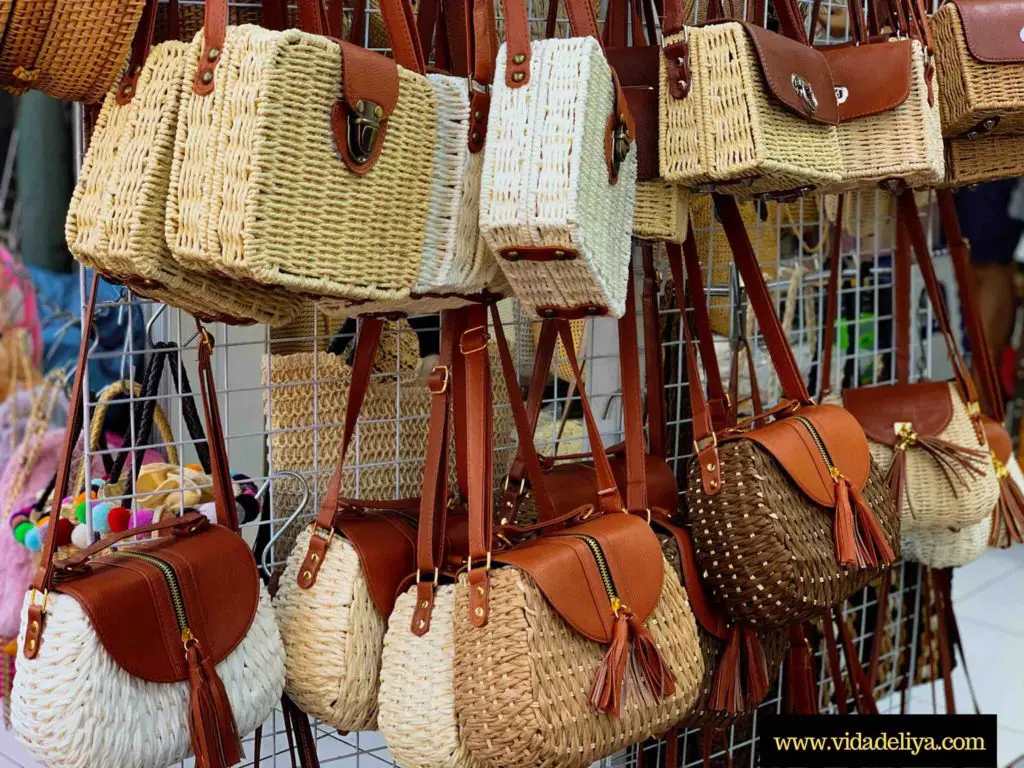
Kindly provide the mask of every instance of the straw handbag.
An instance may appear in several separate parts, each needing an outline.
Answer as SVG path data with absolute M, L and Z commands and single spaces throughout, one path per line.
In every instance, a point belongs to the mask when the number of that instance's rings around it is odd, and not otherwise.
M 890 498 L 902 512 L 902 548 L 905 559 L 938 568 L 969 563 L 984 552 L 991 529 L 991 515 L 1000 497 L 996 470 L 991 461 L 974 384 L 958 349 L 935 275 L 920 219 L 911 194 L 905 192 L 898 197 L 898 225 L 894 264 L 894 310 L 896 383 L 843 391 L 842 402 L 856 417 L 867 433 L 874 461 L 886 472 Z M 943 336 L 956 378 L 953 382 L 909 382 L 910 288 L 910 247 L 916 254 L 917 262 Z M 833 249 L 828 318 L 834 318 L 834 289 L 838 284 L 838 248 Z M 824 374 L 830 372 L 831 326 L 826 321 Z
M 881 471 L 873 464 L 866 439 L 853 416 L 836 406 L 814 406 L 800 374 L 744 230 L 738 208 L 732 199 L 715 195 L 715 202 L 780 383 L 785 400 L 749 421 L 729 426 L 727 400 L 718 375 L 708 375 L 709 395 L 706 399 L 697 371 L 697 355 L 688 324 L 684 324 L 696 457 L 690 466 L 687 499 L 697 558 L 711 593 L 730 619 L 778 629 L 807 619 L 845 599 L 897 560 L 899 548 L 899 517 L 886 492 Z M 704 369 L 713 374 L 716 361 L 708 328 L 697 252 L 691 239 L 683 248 Z M 682 279 L 681 268 L 676 266 L 676 282 Z
M 49 527 L 40 568 L 24 601 L 17 672 L 12 695 L 12 720 L 17 737 L 34 759 L 59 768 L 111 765 L 128 765 L 160 768 L 195 754 L 200 765 L 233 765 L 241 760 L 240 737 L 262 724 L 280 698 L 284 680 L 284 654 L 269 601 L 247 544 L 239 534 L 214 388 L 210 343 L 204 334 L 199 353 L 199 368 L 213 460 L 218 526 L 197 513 L 113 535 L 69 559 L 54 562 L 56 525 Z M 71 417 L 50 515 L 56 516 L 68 487 L 71 452 L 81 425 L 83 377 L 90 345 L 86 333 L 81 344 L 70 409 Z M 84 326 L 92 324 L 98 278 L 94 278 Z M 153 532 L 173 534 L 134 543 L 134 536 Z
M 1024 176 L 1024 136 L 998 134 L 974 139 L 965 138 L 945 139 L 946 177 L 941 187 L 963 187 L 985 182 Z
M 569 0 L 573 38 L 530 42 L 526 9 L 520 0 L 512 0 L 504 5 L 507 40 L 499 51 L 489 119 L 481 191 L 480 227 L 485 242 L 499 255 L 499 262 L 515 294 L 529 314 L 537 316 L 622 315 L 630 253 L 630 231 L 635 199 L 637 153 L 633 150 L 635 133 L 628 106 L 603 53 L 592 4 L 583 0 Z
M 411 11 L 403 0 L 386 0 L 381 9 L 393 38 L 395 59 L 325 37 L 316 0 L 302 0 L 299 7 L 302 30 L 270 31 L 251 26 L 225 27 L 225 0 L 207 0 L 205 31 L 191 45 L 186 66 L 167 208 L 166 239 L 176 260 L 187 268 L 318 297 L 359 301 L 405 301 L 418 279 L 429 221 L 437 130 L 437 101 L 410 29 Z
M 840 182 L 844 168 L 836 128 L 839 117 L 832 76 L 824 56 L 809 46 L 801 14 L 792 0 L 778 0 L 775 4 L 785 37 L 744 21 L 718 21 L 695 27 L 686 27 L 679 1 L 666 5 L 664 53 L 661 64 L 659 141 L 661 176 L 667 181 L 693 187 L 712 184 L 721 191 L 745 195 L 767 193 L 796 194 Z
M 58 99 L 94 103 L 101 100 L 123 67 L 147 0 L 3 0 L 0 4 L 0 32 L 2 39 L 0 50 L 0 86 L 17 95 L 34 88 Z
M 164 237 L 165 212 L 181 92 L 189 45 L 170 41 L 151 49 L 155 3 L 149 2 L 135 38 L 130 67 L 103 104 L 69 207 L 66 223 L 66 239 L 74 257 L 88 267 L 99 270 L 110 281 L 124 284 L 140 294 L 185 310 L 199 318 L 234 323 L 280 323 L 295 315 L 303 302 L 300 298 L 250 284 L 210 279 L 205 275 L 181 267 L 172 259 Z

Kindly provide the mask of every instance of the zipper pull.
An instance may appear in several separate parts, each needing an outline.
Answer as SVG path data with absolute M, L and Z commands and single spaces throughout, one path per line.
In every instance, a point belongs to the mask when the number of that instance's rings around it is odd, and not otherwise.
M 243 754 L 230 703 L 223 684 L 211 660 L 205 657 L 200 644 L 187 628 L 182 632 L 188 666 L 188 677 L 190 689 L 189 724 L 191 743 L 195 757 L 196 768 L 228 768 L 241 761 Z

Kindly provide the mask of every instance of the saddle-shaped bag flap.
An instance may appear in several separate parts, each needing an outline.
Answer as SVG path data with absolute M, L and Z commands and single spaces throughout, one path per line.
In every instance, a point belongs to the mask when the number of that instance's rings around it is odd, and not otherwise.
M 352 545 L 357 553 L 370 595 L 379 613 L 386 618 L 391 614 L 399 591 L 409 574 L 415 571 L 415 556 L 416 534 L 412 525 L 401 515 L 384 512 L 373 512 L 344 517 L 336 523 L 336 528 Z
M 897 435 L 894 425 L 903 422 L 910 422 L 917 433 L 924 436 L 935 437 L 945 430 L 952 419 L 953 413 L 949 384 L 945 382 L 919 382 L 908 384 L 895 384 L 845 390 L 842 395 L 845 408 L 854 415 L 866 434 L 872 441 L 893 447 L 897 441 Z
M 103 554 L 59 579 L 53 590 L 74 597 L 84 610 L 105 649 L 127 674 L 150 682 L 169 683 L 188 679 L 188 669 L 179 622 L 166 579 L 157 566 L 130 556 L 132 552 L 152 556 L 171 566 L 177 579 L 192 634 L 202 643 L 205 656 L 215 664 L 227 657 L 243 639 L 254 618 L 259 603 L 260 582 L 252 554 L 242 537 L 223 527 L 216 525 L 193 535 L 167 535 Z
M 982 63 L 1001 64 L 1024 63 L 1024 5 L 1017 0 L 949 0 L 960 13 L 967 48 L 971 56 Z
M 553 608 L 579 633 L 601 644 L 611 644 L 616 617 L 601 568 L 586 538 L 596 541 L 603 555 L 618 599 L 643 623 L 650 616 L 660 599 L 663 583 L 662 553 L 657 538 L 646 521 L 636 516 L 623 513 L 604 515 L 576 526 L 534 539 L 513 550 L 494 555 L 496 561 L 519 568 L 531 577 Z
M 825 56 L 832 73 L 837 94 L 839 121 L 841 123 L 894 110 L 905 102 L 909 96 L 911 87 L 913 44 L 912 40 L 895 40 L 891 42 L 868 43 L 860 45 L 846 44 L 819 49 Z

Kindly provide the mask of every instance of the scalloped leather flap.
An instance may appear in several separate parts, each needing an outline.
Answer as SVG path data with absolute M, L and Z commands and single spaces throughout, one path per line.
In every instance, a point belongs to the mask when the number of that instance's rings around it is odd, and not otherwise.
M 980 62 L 993 64 L 1024 63 L 1024 5 L 1018 0 L 951 0 L 960 14 L 967 48 L 971 55 Z
M 416 533 L 414 527 L 401 515 L 383 512 L 374 512 L 342 518 L 336 524 L 336 528 L 353 546 L 357 553 L 370 595 L 377 609 L 384 618 L 389 617 L 403 581 L 416 569 L 415 560 Z
M 869 448 L 864 432 L 853 416 L 841 407 L 830 405 L 817 405 L 799 409 L 796 413 L 763 427 L 725 439 L 750 439 L 765 448 L 803 492 L 820 506 L 835 507 L 835 482 L 814 436 L 817 433 L 830 460 L 855 488 L 862 489 L 867 479 L 870 468 Z M 805 423 L 810 421 L 814 434 Z
M 894 425 L 899 422 L 910 422 L 919 434 L 927 436 L 937 436 L 949 425 L 953 414 L 949 384 L 945 382 L 919 382 L 910 384 L 895 384 L 844 390 L 843 395 L 844 407 L 854 415 L 870 439 L 881 444 L 892 446 L 897 441 Z
M 171 589 L 160 567 L 130 555 L 134 552 L 155 557 L 172 568 L 180 589 L 189 628 L 202 645 L 205 655 L 218 664 L 240 643 L 250 627 L 258 606 L 260 582 L 251 550 L 240 536 L 217 524 L 192 536 L 171 535 L 121 548 L 91 560 L 78 575 L 58 582 L 54 590 L 74 597 L 79 602 L 108 653 L 129 675 L 151 682 L 166 683 L 184 681 L 189 674 Z M 124 702 L 110 702 L 110 706 L 122 706 Z M 51 635 L 50 643 L 60 639 Z
M 646 621 L 659 601 L 663 584 L 662 552 L 656 536 L 646 521 L 630 514 L 606 514 L 595 519 L 559 532 L 537 538 L 513 550 L 494 555 L 499 562 L 517 567 L 530 575 L 555 610 L 579 633 L 596 642 L 607 644 L 612 641 L 615 617 L 598 563 L 590 547 L 582 537 L 590 537 L 598 543 L 607 563 L 614 589 L 622 603 L 630 608 L 640 621 Z
M 835 46 L 820 49 L 825 56 L 831 70 L 837 92 L 838 110 L 840 123 L 893 110 L 903 104 L 909 96 L 911 87 L 913 43 L 910 39 L 898 41 Z

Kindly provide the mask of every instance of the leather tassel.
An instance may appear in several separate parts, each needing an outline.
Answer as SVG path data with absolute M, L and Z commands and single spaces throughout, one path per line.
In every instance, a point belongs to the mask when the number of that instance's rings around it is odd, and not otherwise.
M 837 562 L 842 565 L 862 567 L 866 567 L 867 563 L 861 562 L 862 548 L 857 540 L 857 534 L 850 497 L 850 485 L 846 478 L 841 476 L 836 479 L 835 486 L 836 505 L 834 511 L 834 537 Z
M 658 699 L 673 695 L 676 690 L 674 677 L 664 660 L 651 633 L 637 618 L 633 613 L 629 612 L 628 621 L 632 634 L 631 648 L 632 658 L 636 660 L 647 684 L 649 691 Z
M 242 761 L 242 749 L 230 704 L 222 682 L 211 660 L 205 658 L 200 644 L 192 637 L 185 646 L 188 666 L 188 676 L 190 688 L 189 725 L 192 745 L 195 756 L 196 768 L 227 768 Z
M 629 678 L 638 689 L 637 694 L 643 698 L 656 700 L 675 693 L 675 682 L 673 674 L 664 661 L 650 632 L 629 609 L 624 606 L 618 610 L 613 631 L 613 640 L 597 672 L 589 697 L 590 704 L 597 711 L 616 716 L 620 714 L 627 669 L 631 672 Z
M 1024 543 L 1024 495 L 1002 463 L 995 463 L 999 479 L 999 498 L 993 513 L 993 522 L 988 545 L 993 547 L 1008 548 L 1013 542 Z
M 967 487 L 968 483 L 963 473 L 973 477 L 980 477 L 984 475 L 984 462 L 989 460 L 988 454 L 982 450 L 965 448 L 935 437 L 927 437 L 918 435 L 915 444 L 930 455 L 942 469 L 948 483 L 956 494 L 958 481 L 961 487 Z
M 624 610 L 619 610 L 613 630 L 613 640 L 596 674 L 589 697 L 590 706 L 598 712 L 618 716 L 621 710 L 621 699 L 626 667 L 629 657 L 629 618 Z
M 739 714 L 743 707 L 743 696 L 741 680 L 741 642 L 739 626 L 735 625 L 730 628 L 725 648 L 720 655 L 713 677 L 709 706 L 710 710 L 732 714 Z
M 834 529 L 837 561 L 842 565 L 865 568 L 891 565 L 895 561 L 895 556 L 872 510 L 860 491 L 853 486 L 845 476 L 837 475 L 835 488 L 836 498 Z
M 744 678 L 746 695 L 745 700 L 748 707 L 757 706 L 768 694 L 769 684 L 767 663 L 758 636 L 750 626 L 743 625 L 740 631 L 742 643 L 741 648 L 741 665 L 745 673 Z
M 818 714 L 817 699 L 813 668 L 813 660 L 809 642 L 800 624 L 790 627 L 790 644 L 786 658 L 786 686 L 785 701 L 787 714 Z
M 858 545 L 865 548 L 864 561 L 873 566 L 888 566 L 893 564 L 896 560 L 895 554 L 884 533 L 874 512 L 860 491 L 851 485 L 849 488 L 853 506 L 858 536 Z

